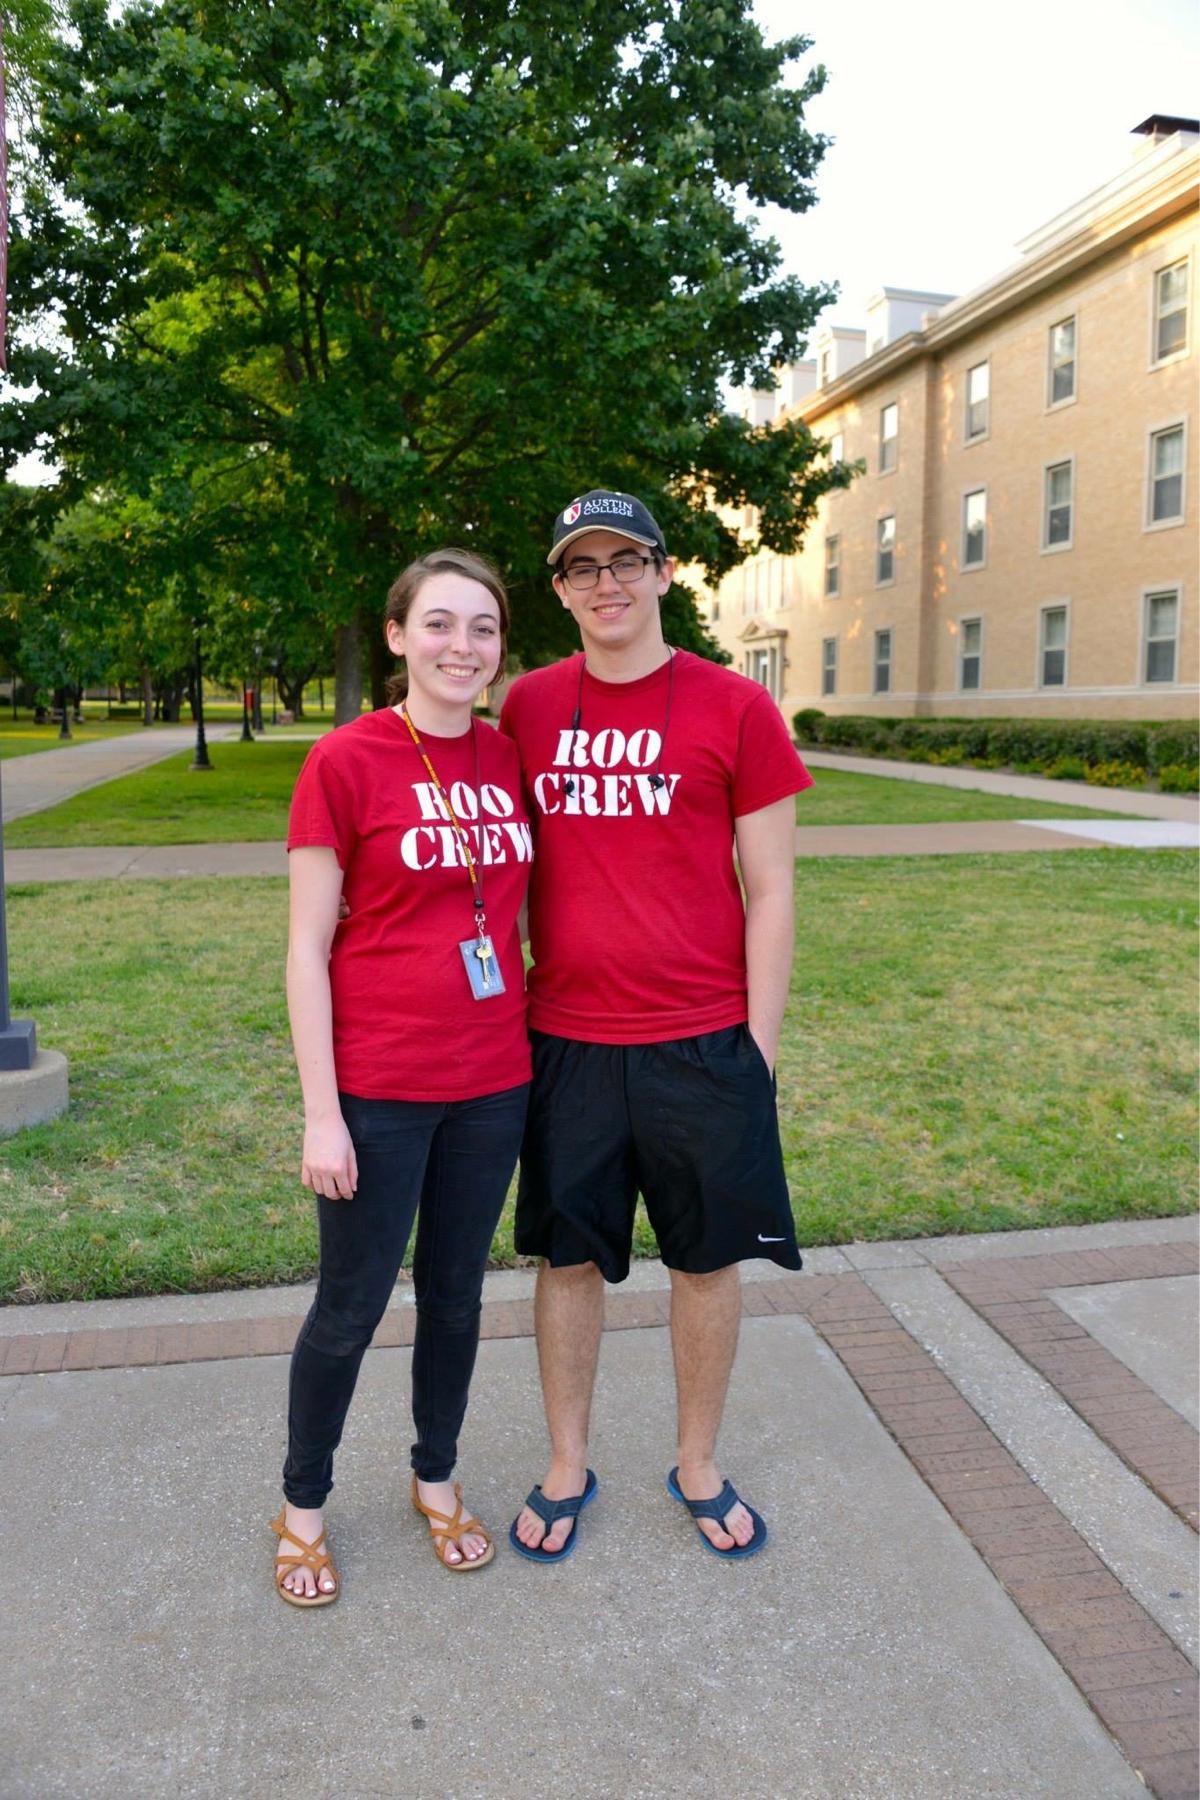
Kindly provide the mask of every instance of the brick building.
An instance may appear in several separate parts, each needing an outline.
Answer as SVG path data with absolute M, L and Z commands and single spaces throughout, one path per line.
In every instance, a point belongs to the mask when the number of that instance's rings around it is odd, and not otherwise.
M 738 668 L 768 686 L 787 716 L 802 706 L 893 715 L 1008 715 L 1158 718 L 1191 716 L 1196 710 L 1198 570 L 1193 412 L 1197 401 L 1194 303 L 1200 158 L 1198 122 L 1154 116 L 1137 129 L 1138 148 L 1129 168 L 1019 244 L 1019 261 L 964 298 L 884 288 L 869 301 L 865 330 L 819 329 L 812 361 L 785 368 L 774 393 L 749 395 L 745 411 L 759 423 L 799 415 L 840 457 L 866 464 L 850 490 L 827 496 L 798 556 L 756 555 L 703 597 L 702 612 Z

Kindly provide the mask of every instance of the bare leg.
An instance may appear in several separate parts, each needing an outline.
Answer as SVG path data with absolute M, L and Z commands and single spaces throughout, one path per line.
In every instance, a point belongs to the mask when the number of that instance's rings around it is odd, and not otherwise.
M 716 1442 L 738 1339 L 741 1305 L 739 1267 L 735 1264 L 709 1274 L 698 1275 L 672 1270 L 671 1336 L 677 1386 L 679 1486 L 688 1500 L 715 1498 L 723 1483 L 715 1461 Z M 718 1549 L 727 1550 L 750 1541 L 755 1528 L 745 1508 L 738 1504 L 724 1520 L 726 1531 L 714 1520 L 696 1520 L 698 1526 Z
M 594 1262 L 555 1268 L 543 1261 L 538 1274 L 535 1301 L 535 1318 L 540 1374 L 551 1445 L 551 1464 L 541 1487 L 548 1501 L 560 1500 L 582 1493 L 586 1479 L 588 1432 L 604 1310 L 604 1280 Z M 536 1548 L 557 1551 L 566 1542 L 575 1521 L 559 1519 L 547 1536 L 544 1523 L 527 1508 L 523 1508 L 516 1523 L 517 1535 L 524 1544 Z

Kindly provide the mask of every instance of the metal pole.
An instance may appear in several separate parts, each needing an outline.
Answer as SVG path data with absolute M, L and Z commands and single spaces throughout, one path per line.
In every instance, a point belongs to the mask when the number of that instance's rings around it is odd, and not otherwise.
M 194 675 L 196 690 L 196 740 L 194 756 L 189 768 L 194 771 L 211 770 L 213 766 L 208 754 L 204 726 L 203 701 L 203 682 L 200 629 L 196 627 L 194 631 Z
M 242 729 L 239 741 L 253 743 L 254 739 L 250 726 L 250 714 L 249 689 L 247 684 L 243 681 L 242 688 Z
M 10 1012 L 3 851 L 3 830 L 0 822 L 0 1071 L 32 1069 L 37 1054 L 35 1023 L 29 1019 L 12 1020 Z

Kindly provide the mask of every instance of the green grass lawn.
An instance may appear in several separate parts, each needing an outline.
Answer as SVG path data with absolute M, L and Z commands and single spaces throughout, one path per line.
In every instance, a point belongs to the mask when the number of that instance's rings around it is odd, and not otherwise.
M 1195 1131 L 1193 981 L 1197 859 L 1178 852 L 1080 851 L 1069 855 L 807 861 L 797 872 L 799 948 L 779 1070 L 780 1119 L 801 1242 L 812 1243 L 1169 1215 L 1193 1207 Z M 282 995 L 285 894 L 282 880 L 51 884 L 10 889 L 8 913 L 14 1013 L 34 1015 L 42 1042 L 70 1056 L 72 1105 L 67 1117 L 0 1144 L 0 1296 L 27 1300 L 201 1289 L 299 1279 L 313 1271 L 316 1249 L 310 1197 L 297 1184 L 301 1118 Z M 493 1251 L 497 1263 L 512 1262 L 511 1212 L 504 1216 Z
M 31 718 L 0 718 L 0 759 L 4 759 L 119 737 L 143 729 L 138 722 L 86 717 L 83 724 L 72 723 L 70 740 L 60 739 L 58 723 L 34 724 Z
M 814 786 L 797 798 L 797 822 L 800 827 L 871 824 L 906 824 L 951 821 L 983 821 L 1000 819 L 1081 818 L 1108 816 L 1100 799 L 1095 808 L 1037 800 L 1033 801 L 997 794 L 846 771 L 813 769 Z
M 288 803 L 294 780 L 310 744 L 273 738 L 250 745 L 232 741 L 212 746 L 213 771 L 201 774 L 190 769 L 190 751 L 91 790 L 46 811 L 17 821 L 6 829 L 6 844 L 16 847 L 152 844 L 278 840 L 285 835 Z M 797 799 L 797 821 L 802 825 L 933 822 L 942 820 L 1104 816 L 1086 809 L 843 772 L 818 770 L 814 787 Z

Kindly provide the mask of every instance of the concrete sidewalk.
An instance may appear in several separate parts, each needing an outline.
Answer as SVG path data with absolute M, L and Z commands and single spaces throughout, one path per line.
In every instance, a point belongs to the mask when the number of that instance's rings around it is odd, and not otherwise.
M 149 766 L 195 746 L 195 725 L 159 727 L 143 733 L 79 744 L 3 760 L 0 770 L 4 823 L 49 808 L 79 792 Z M 220 724 L 205 728 L 207 741 L 214 744 L 239 734 L 241 725 Z
M 411 1289 L 402 1286 L 365 1364 L 328 1515 L 345 1590 L 336 1608 L 306 1615 L 280 1605 L 268 1574 L 289 1348 L 308 1288 L 0 1311 L 0 1388 L 10 1473 L 6 1504 L 9 1632 L 24 1648 L 0 1667 L 7 1797 L 297 1796 L 480 1796 L 487 1800 L 735 1794 L 805 1800 L 1098 1800 L 1196 1795 L 1196 1221 L 1190 1218 L 811 1251 L 800 1277 L 760 1263 L 744 1268 L 744 1334 L 722 1441 L 723 1465 L 771 1523 L 763 1556 L 721 1568 L 662 1489 L 674 1433 L 664 1271 L 645 1263 L 610 1298 L 591 1455 L 601 1486 L 569 1563 L 533 1569 L 500 1544 L 494 1566 L 461 1583 L 437 1566 L 405 1496 Z M 461 1456 L 468 1497 L 501 1536 L 545 1457 L 526 1270 L 488 1277 L 479 1365 Z
M 862 857 L 1034 852 L 1104 847 L 1200 849 L 1200 826 L 1170 821 L 958 821 L 929 824 L 808 827 L 796 829 L 796 857 Z M 5 884 L 110 879 L 165 879 L 182 877 L 287 875 L 287 854 L 282 842 L 259 842 L 142 847 L 128 846 L 8 850 L 5 854 Z

